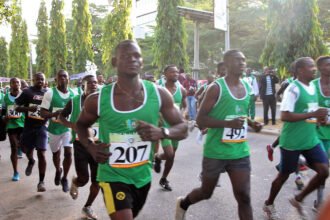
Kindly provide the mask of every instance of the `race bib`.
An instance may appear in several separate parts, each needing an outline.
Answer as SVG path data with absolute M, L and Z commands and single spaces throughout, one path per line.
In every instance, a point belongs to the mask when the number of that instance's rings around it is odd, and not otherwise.
M 109 160 L 109 165 L 115 168 L 130 168 L 140 166 L 145 164 L 149 162 L 149 160 L 151 149 L 151 141 L 142 141 L 140 137 L 137 133 L 132 134 L 110 134 L 110 143 L 111 145 L 109 149 L 112 154 Z
M 22 114 L 23 113 L 15 111 L 15 109 L 14 105 L 8 105 L 7 110 L 7 114 L 9 118 L 15 118 L 13 119 L 21 118 Z
M 308 107 L 307 111 L 308 113 L 311 112 L 315 111 L 319 108 L 318 103 L 308 103 L 308 105 L 307 103 Z M 307 118 L 305 122 L 308 123 L 316 123 L 317 119 L 315 118 L 309 118 L 308 120 Z
M 55 111 L 59 110 L 64 108 L 53 107 L 53 109 L 52 113 L 57 112 Z M 58 117 L 52 117 L 52 121 L 58 123 L 59 123 Z
M 245 142 L 247 138 L 247 131 L 248 123 L 247 125 L 247 120 L 246 118 L 242 128 L 241 129 L 225 128 L 224 129 L 222 138 L 222 142 L 225 143 L 238 143 Z M 240 117 L 242 116 L 228 115 L 225 120 L 232 120 L 238 117 Z
M 28 111 L 28 117 L 34 119 L 40 120 L 44 120 L 45 119 L 41 117 L 40 112 L 40 105 L 37 105 L 37 111 L 34 112 Z M 31 107 L 36 105 L 31 103 L 29 106 L 30 107 Z
M 93 124 L 92 128 L 93 136 L 93 140 L 95 141 L 99 141 L 99 125 L 100 124 L 96 123 L 94 124 Z M 79 141 L 78 135 L 76 135 L 76 140 Z
M 330 108 L 328 108 L 328 119 L 326 124 L 329 125 L 330 125 Z

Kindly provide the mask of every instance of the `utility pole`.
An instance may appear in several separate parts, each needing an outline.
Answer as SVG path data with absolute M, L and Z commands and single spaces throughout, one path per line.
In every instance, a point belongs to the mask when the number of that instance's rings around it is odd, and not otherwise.
M 227 31 L 225 31 L 225 51 L 231 50 L 230 49 L 230 33 L 229 28 L 230 30 L 229 21 L 229 0 L 226 0 L 226 19 L 227 27 Z

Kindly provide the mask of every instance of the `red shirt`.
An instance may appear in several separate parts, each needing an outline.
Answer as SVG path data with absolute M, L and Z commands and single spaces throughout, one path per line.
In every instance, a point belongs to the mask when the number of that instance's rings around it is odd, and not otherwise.
M 195 92 L 197 88 L 197 84 L 196 80 L 192 79 L 186 79 L 185 81 L 184 79 L 183 86 L 187 91 L 187 96 L 194 96 Z

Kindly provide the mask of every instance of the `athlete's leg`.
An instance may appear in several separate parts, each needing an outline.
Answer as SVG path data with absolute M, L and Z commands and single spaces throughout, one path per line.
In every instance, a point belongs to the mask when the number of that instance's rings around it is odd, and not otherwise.
M 38 149 L 37 152 L 38 160 L 39 176 L 39 182 L 43 182 L 44 180 L 46 169 L 47 162 L 46 161 L 46 151 L 41 149 Z
M 63 168 L 64 172 L 63 173 L 63 178 L 67 179 L 67 176 L 69 172 L 72 162 L 72 147 L 66 147 L 65 145 L 64 149 L 64 153 Z
M 17 159 L 18 145 L 19 145 L 18 143 L 18 139 L 17 134 L 13 134 L 15 133 L 11 134 L 8 134 L 11 148 L 11 160 L 14 172 L 15 173 L 13 174 L 18 173 L 17 170 L 17 161 L 18 157 Z
M 53 152 L 53 158 L 52 156 L 54 167 L 55 165 L 56 173 L 60 173 L 61 172 L 60 159 L 61 152 L 61 148 L 60 148 L 55 152 Z
M 162 178 L 165 178 L 166 179 L 173 166 L 175 155 L 175 151 L 176 153 L 177 148 L 173 148 L 173 157 L 171 157 L 167 159 L 166 160 L 163 173 Z
M 133 214 L 131 209 L 125 209 L 117 211 L 112 214 L 110 214 L 110 219 L 113 220 L 133 220 Z

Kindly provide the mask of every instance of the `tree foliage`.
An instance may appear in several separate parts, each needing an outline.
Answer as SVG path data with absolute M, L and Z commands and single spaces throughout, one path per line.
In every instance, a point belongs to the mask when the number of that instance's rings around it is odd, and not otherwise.
M 158 12 L 156 20 L 157 24 L 154 35 L 155 35 L 155 38 L 153 46 L 153 50 L 154 56 L 153 65 L 158 68 L 157 72 L 161 72 L 166 65 L 176 65 L 181 68 L 186 68 L 188 65 L 188 57 L 186 51 L 187 35 L 185 30 L 185 26 L 183 22 L 183 18 L 179 17 L 177 6 L 183 5 L 183 0 L 159 0 L 158 5 Z
M 12 19 L 11 26 L 12 31 L 11 36 L 11 41 L 9 47 L 9 76 L 16 76 L 22 78 L 26 78 L 28 75 L 29 60 L 28 56 L 29 50 L 29 45 L 27 33 L 27 26 L 25 21 L 23 21 L 22 16 L 21 6 L 17 5 L 17 1 L 13 1 L 17 9 L 17 15 Z
M 4 77 L 8 77 L 8 64 L 9 66 L 8 60 L 8 56 L 7 43 L 4 37 L 0 37 L 0 76 Z
M 49 75 L 49 58 L 50 60 L 49 53 L 49 34 L 48 19 L 46 5 L 44 0 L 42 0 L 39 10 L 38 17 L 36 24 L 38 29 L 38 38 L 36 46 L 36 50 L 37 58 L 36 57 L 37 71 L 39 72 L 43 72 L 46 76 L 48 79 Z
M 66 69 L 67 54 L 68 54 L 67 50 L 66 39 L 66 32 L 65 19 L 63 13 L 63 7 L 64 5 L 63 0 L 52 0 L 52 8 L 50 14 L 50 36 L 49 40 L 50 54 L 51 54 L 50 59 L 50 72 L 51 76 L 55 76 L 56 72 L 61 69 Z
M 326 53 L 327 49 L 324 45 L 322 41 L 323 34 L 318 19 L 318 14 L 319 12 L 316 0 L 288 0 L 284 1 L 280 0 L 269 0 L 268 5 L 268 16 L 267 20 L 269 33 L 268 34 L 261 58 L 262 63 L 265 65 L 273 65 L 279 69 L 282 77 L 283 77 L 287 74 L 290 63 L 299 57 L 308 56 L 314 58 L 314 59 L 321 55 Z
M 330 1 L 328 0 L 320 0 L 316 1 L 318 2 L 320 12 L 319 13 L 319 17 L 318 17 L 321 24 L 321 27 L 323 31 L 324 36 L 324 40 L 328 45 L 329 50 L 330 48 Z
M 86 64 L 87 60 L 93 62 L 94 58 L 92 48 L 92 32 L 91 15 L 89 11 L 89 6 L 87 0 L 73 0 L 72 5 L 72 16 L 74 21 L 72 41 L 73 59 L 73 69 L 75 73 L 80 73 L 86 71 Z
M 16 10 L 16 4 L 13 4 L 13 1 L 7 0 L 0 0 L 0 24 L 2 24 L 4 22 L 10 22 L 12 17 L 15 16 Z
M 111 59 L 114 54 L 114 50 L 117 44 L 123 40 L 133 39 L 132 28 L 130 24 L 130 11 L 132 7 L 132 0 L 116 0 L 112 3 L 114 8 L 110 14 L 106 18 L 103 27 L 103 34 L 101 42 L 102 44 L 102 52 L 103 50 L 102 59 L 103 63 L 105 64 L 107 73 L 109 73 L 112 68 L 111 63 Z

